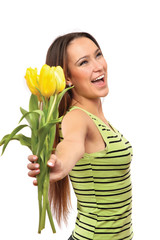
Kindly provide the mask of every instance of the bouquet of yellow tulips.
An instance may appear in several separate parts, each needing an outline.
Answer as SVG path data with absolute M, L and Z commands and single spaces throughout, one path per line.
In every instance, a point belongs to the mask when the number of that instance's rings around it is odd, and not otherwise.
M 41 233 L 41 230 L 45 228 L 45 224 L 46 212 L 47 212 L 53 233 L 56 232 L 52 216 L 48 198 L 49 180 L 49 169 L 47 165 L 47 162 L 53 150 L 53 145 L 55 137 L 56 123 L 60 122 L 62 118 L 59 118 L 58 106 L 65 92 L 73 87 L 65 88 L 66 84 L 63 69 L 59 66 L 55 67 L 51 67 L 46 64 L 42 66 L 39 76 L 37 72 L 37 68 L 33 69 L 31 68 L 27 68 L 25 77 L 27 84 L 32 94 L 31 95 L 29 103 L 29 111 L 27 111 L 22 108 L 19 109 L 23 115 L 18 124 L 25 118 L 29 124 L 18 125 L 10 134 L 4 136 L 0 142 L 0 146 L 4 145 L 3 146 L 2 153 L 3 154 L 8 144 L 12 140 L 19 140 L 22 145 L 29 147 L 33 154 L 38 156 L 38 162 L 40 165 L 40 173 L 37 178 L 38 186 L 39 217 L 39 222 L 38 233 Z M 31 130 L 31 137 L 28 137 L 22 134 L 16 134 L 25 127 L 29 127 Z

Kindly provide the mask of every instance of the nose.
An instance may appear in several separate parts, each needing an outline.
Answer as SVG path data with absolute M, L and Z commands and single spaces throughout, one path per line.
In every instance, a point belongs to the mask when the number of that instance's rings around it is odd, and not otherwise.
M 95 59 L 95 61 L 94 59 L 92 63 L 93 65 L 93 71 L 95 71 L 95 72 L 103 70 L 103 64 L 99 61 Z

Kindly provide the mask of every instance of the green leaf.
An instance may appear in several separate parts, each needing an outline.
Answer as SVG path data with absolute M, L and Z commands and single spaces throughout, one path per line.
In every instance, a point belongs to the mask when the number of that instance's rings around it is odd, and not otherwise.
M 11 132 L 12 133 L 8 135 L 5 140 L 4 143 L 2 151 L 2 152 L 1 156 L 3 154 L 8 144 L 16 134 L 18 132 L 25 127 L 28 127 L 28 125 L 21 125 L 17 127 Z
M 54 120 L 53 120 L 49 122 L 42 127 L 38 130 L 38 137 L 39 137 L 37 153 L 36 155 L 39 156 L 43 147 L 44 142 L 46 137 L 50 130 L 54 125 L 55 124 L 61 121 L 62 119 L 62 117 L 59 118 Z
M 37 96 L 32 94 L 30 98 L 29 105 L 29 112 L 31 112 L 35 110 L 36 110 L 40 109 L 38 107 L 38 98 Z M 30 125 L 32 128 L 33 129 L 38 129 L 39 123 L 39 116 L 35 114 L 31 115 L 27 115 L 30 117 Z
M 33 154 L 36 154 L 37 150 L 38 138 L 38 134 L 37 130 L 33 130 L 32 128 L 31 142 L 31 149 Z
M 15 135 L 13 138 L 13 140 L 18 140 L 21 144 L 22 145 L 29 147 L 31 150 L 31 138 L 26 136 L 22 134 L 17 134 L 19 135 Z
M 32 129 L 38 129 L 39 122 L 39 118 L 38 114 L 42 115 L 40 114 L 43 114 L 38 111 L 42 111 L 38 109 L 38 101 L 37 96 L 36 96 L 32 94 L 30 98 L 29 106 L 29 110 L 31 111 L 27 111 L 21 107 L 20 106 L 20 110 L 23 116 L 22 117 L 19 122 L 20 123 L 24 117 L 28 122 L 29 124 Z M 36 114 L 30 115 L 32 114 L 29 113 L 38 113 Z
M 31 112 L 28 112 L 22 108 L 20 108 L 21 111 L 23 115 L 21 119 L 20 120 L 21 122 L 24 117 L 28 122 L 30 126 L 32 131 L 31 140 L 31 150 L 33 154 L 36 154 L 37 144 L 38 138 L 37 134 L 37 130 L 39 126 L 39 115 L 35 113 L 34 112 L 35 117 L 34 115 L 35 118 L 32 117 L 30 113 Z M 41 113 L 38 113 L 42 115 L 43 115 L 42 111 Z M 35 111 L 41 111 L 39 110 L 32 110 Z M 33 102 L 34 98 L 34 96 L 32 99 Z M 30 109 L 32 109 L 31 105 L 30 107 Z M 34 105 L 33 109 L 35 107 Z M 31 104 L 31 100 L 30 103 Z
M 53 118 L 56 118 L 57 117 L 58 109 L 60 102 L 62 98 L 66 92 L 74 87 L 73 85 L 72 87 L 66 88 L 60 93 L 58 94 L 56 102 L 53 113 Z
M 14 136 L 9 140 L 18 140 L 21 144 L 26 146 L 30 148 L 31 150 L 31 138 L 27 137 L 26 136 L 22 134 L 19 134 Z M 7 134 L 7 136 L 6 134 L 0 142 L 0 146 L 2 146 L 5 142 L 9 136 L 9 134 Z
M 30 112 L 34 110 L 37 110 L 38 108 L 38 99 L 36 95 L 32 94 L 31 95 L 29 103 L 29 110 Z
M 56 126 L 54 123 L 54 125 L 50 130 L 50 139 L 48 145 L 48 149 L 50 153 L 53 151 L 53 147 L 55 136 L 56 130 Z
M 43 111 L 45 115 L 45 119 L 47 117 L 48 107 L 49 100 L 43 96 L 42 95 L 42 99 Z
M 38 114 L 42 117 L 44 114 L 45 113 L 41 110 L 33 110 L 35 111 L 26 112 L 22 117 L 19 122 L 20 123 L 23 119 L 27 117 L 27 115 L 32 114 Z M 31 119 L 29 120 L 32 122 Z M 32 125 L 32 123 L 30 124 Z M 31 126 L 31 127 L 32 127 L 33 126 Z
M 7 135 L 6 135 L 2 138 L 0 142 L 0 146 L 2 146 L 6 140 L 9 135 L 8 133 Z
M 23 116 L 26 115 L 26 117 L 25 117 L 30 126 L 31 126 L 31 123 L 30 116 L 25 114 L 29 112 L 27 111 L 21 107 L 20 106 L 20 110 Z

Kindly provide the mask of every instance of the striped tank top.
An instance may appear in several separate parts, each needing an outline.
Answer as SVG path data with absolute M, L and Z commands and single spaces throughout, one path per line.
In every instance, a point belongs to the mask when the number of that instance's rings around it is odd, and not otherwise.
M 132 215 L 132 188 L 130 176 L 130 166 L 132 155 L 132 148 L 130 144 L 120 132 L 118 131 L 109 123 L 110 127 L 107 126 L 101 119 L 85 110 L 78 107 L 73 107 L 69 110 L 79 109 L 83 110 L 93 120 L 99 131 L 105 143 L 106 147 L 104 150 L 92 153 L 85 153 L 81 159 L 76 164 L 69 174 L 70 178 L 77 200 L 77 208 L 78 212 L 75 227 L 72 236 L 74 240 L 116 240 L 131 240 L 133 237 L 131 213 Z

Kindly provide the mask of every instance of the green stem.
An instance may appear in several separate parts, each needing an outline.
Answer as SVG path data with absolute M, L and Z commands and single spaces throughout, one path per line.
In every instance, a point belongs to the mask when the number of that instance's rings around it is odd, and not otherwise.
M 51 140 L 48 134 L 44 140 L 44 144 L 43 149 L 44 147 L 43 156 L 43 161 L 42 158 L 40 160 L 40 150 L 38 146 L 36 154 L 37 155 L 39 159 L 40 167 L 41 172 L 38 178 L 38 191 L 39 211 L 39 226 L 38 233 L 41 233 L 41 230 L 45 228 L 46 212 L 47 211 L 49 219 L 53 233 L 55 233 L 56 232 L 49 204 L 48 196 L 49 184 L 49 168 L 47 167 L 47 163 L 49 156 L 48 156 L 50 149 L 49 150 L 50 144 L 49 146 L 49 141 L 51 141 Z M 57 98 L 57 94 L 56 93 L 47 116 L 46 123 L 47 123 L 51 120 L 56 102 Z M 47 103 L 46 102 L 48 108 L 48 101 Z M 55 130 L 53 133 L 55 134 Z
M 44 177 L 43 164 L 44 166 L 42 158 L 39 157 L 38 161 L 39 165 L 41 162 L 40 169 L 40 173 L 37 177 L 38 187 L 38 196 L 39 212 L 39 222 L 38 233 L 41 233 L 42 228 L 41 227 L 42 210 L 42 206 L 43 194 L 43 181 Z
M 49 201 L 47 198 L 47 210 L 48 216 L 50 223 L 53 233 L 56 233 L 56 231 L 53 220 L 51 211 Z
M 45 228 L 45 221 L 46 217 L 47 203 L 48 196 L 49 180 L 49 172 L 47 171 L 45 175 L 45 177 L 43 185 L 43 204 L 41 217 L 41 221 L 40 226 L 41 226 L 41 230 Z
M 55 94 L 54 100 L 51 107 L 49 114 L 48 114 L 46 123 L 49 122 L 50 119 L 53 112 L 54 107 L 56 102 L 57 96 L 57 94 Z
M 42 190 L 39 182 L 38 187 L 38 196 L 39 210 L 39 222 L 38 233 L 41 233 L 41 224 L 40 226 L 41 220 L 42 206 Z

